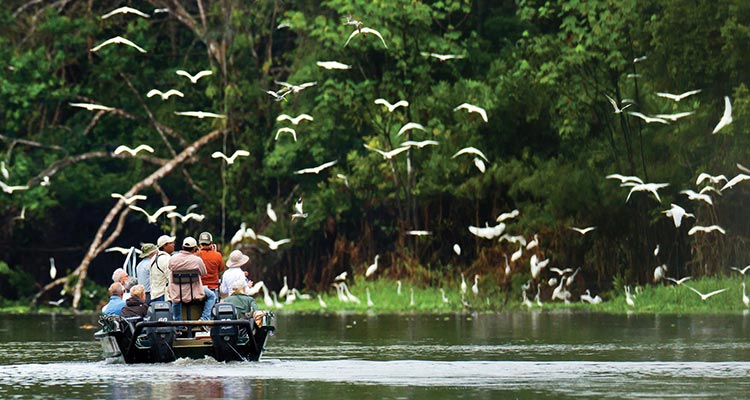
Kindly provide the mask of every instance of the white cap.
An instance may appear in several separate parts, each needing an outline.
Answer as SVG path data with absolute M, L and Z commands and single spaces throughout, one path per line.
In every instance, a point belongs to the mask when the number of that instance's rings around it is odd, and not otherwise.
M 193 248 L 197 247 L 197 243 L 195 238 L 191 237 L 186 237 L 183 241 L 183 247 L 186 247 Z
M 174 236 L 163 235 L 158 238 L 157 243 L 157 247 L 160 248 L 166 244 L 169 243 L 175 242 L 176 238 L 175 236 Z

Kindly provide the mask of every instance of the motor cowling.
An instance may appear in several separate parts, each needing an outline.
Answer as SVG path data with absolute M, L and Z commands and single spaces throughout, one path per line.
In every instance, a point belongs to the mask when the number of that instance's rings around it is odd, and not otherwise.
M 175 360 L 175 355 L 173 349 L 177 329 L 173 326 L 157 326 L 155 327 L 146 327 L 144 331 L 151 345 L 149 352 L 153 362 L 169 362 Z M 162 301 L 153 302 L 149 305 L 148 314 L 144 321 L 172 321 L 171 307 L 170 303 Z
M 215 357 L 217 361 L 242 360 L 242 356 L 237 352 L 237 346 L 239 335 L 239 329 L 237 325 L 214 325 L 211 329 L 211 336 Z M 233 304 L 227 303 L 216 303 L 213 308 L 212 313 L 214 321 L 229 320 L 237 320 L 237 315 L 236 310 Z

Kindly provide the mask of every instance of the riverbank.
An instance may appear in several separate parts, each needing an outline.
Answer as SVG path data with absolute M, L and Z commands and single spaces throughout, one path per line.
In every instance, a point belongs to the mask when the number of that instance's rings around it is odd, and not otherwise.
M 262 291 L 255 297 L 260 308 L 288 312 L 315 313 L 321 312 L 344 313 L 391 313 L 414 312 L 418 313 L 493 312 L 528 310 L 540 310 L 576 309 L 610 313 L 680 314 L 701 313 L 709 314 L 736 313 L 750 309 L 743 302 L 742 279 L 721 277 L 687 281 L 679 286 L 669 282 L 657 285 L 638 286 L 631 289 L 633 305 L 627 303 L 623 286 L 606 293 L 591 293 L 600 295 L 604 301 L 598 304 L 590 304 L 579 301 L 579 295 L 574 294 L 569 303 L 549 300 L 549 293 L 553 288 L 544 288 L 540 306 L 534 301 L 535 291 L 529 290 L 527 295 L 531 302 L 531 308 L 523 304 L 520 287 L 508 294 L 499 287 L 481 281 L 476 296 L 469 285 L 464 295 L 458 287 L 422 287 L 402 280 L 400 291 L 398 281 L 387 279 L 368 281 L 358 278 L 349 289 L 354 298 L 345 300 L 339 297 L 336 290 L 319 294 L 303 294 L 288 304 L 282 298 L 280 306 L 267 307 Z M 82 310 L 74 312 L 68 308 L 41 305 L 36 312 L 72 314 L 76 313 L 97 312 L 94 310 Z M 0 306 L 0 313 L 28 314 L 30 308 L 25 304 Z M 700 295 L 689 288 L 705 294 L 718 290 L 727 289 L 703 300 Z

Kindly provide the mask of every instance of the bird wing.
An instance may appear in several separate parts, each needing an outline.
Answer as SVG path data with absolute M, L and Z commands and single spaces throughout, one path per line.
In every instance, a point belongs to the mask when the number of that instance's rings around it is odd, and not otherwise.
M 241 156 L 250 156 L 250 155 L 249 151 L 240 149 L 241 150 L 237 150 L 233 153 L 232 158 L 235 158 Z
M 605 96 L 608 100 L 616 112 L 617 110 L 618 112 L 619 108 L 617 102 L 612 98 L 609 96 L 605 94 Z
M 175 89 L 171 89 L 162 95 L 163 98 L 168 98 L 173 95 L 179 96 L 180 97 L 184 97 L 184 94 L 180 91 Z
M 170 212 L 176 209 L 176 205 L 167 205 L 169 206 L 164 206 L 158 209 L 151 217 L 152 219 L 156 219 L 160 215 L 165 212 Z
M 295 120 L 292 117 L 287 114 L 282 114 L 278 116 L 277 115 L 276 121 L 280 121 L 287 120 L 291 121 Z
M 347 46 L 351 39 L 359 33 L 360 33 L 360 31 L 359 29 L 355 29 L 350 35 L 347 40 L 344 46 L 345 47 Z
M 724 288 L 722 289 L 716 290 L 708 293 L 704 295 L 701 297 L 706 299 L 712 296 L 728 290 L 728 288 Z
M 141 212 L 150 217 L 150 216 L 143 208 L 133 205 L 129 205 L 128 207 L 133 210 Z
M 156 89 L 152 89 L 147 93 L 147 97 L 149 98 L 154 96 L 157 95 L 158 95 L 163 97 L 163 93 L 161 91 Z
M 200 71 L 191 78 L 192 81 L 196 82 L 202 77 L 211 75 L 214 73 L 210 70 L 203 70 L 201 71 Z
M 730 100 L 728 96 L 724 96 L 725 104 L 725 109 L 723 114 L 719 122 L 716 126 L 712 132 L 712 134 L 715 134 L 725 126 L 732 122 L 732 108 Z
M 391 109 L 391 107 L 393 107 L 388 101 L 382 98 L 379 98 L 373 101 L 375 102 L 373 103 L 378 104 L 385 105 L 387 108 Z
M 136 151 L 137 150 L 134 150 L 125 145 L 120 145 L 115 149 L 113 153 L 114 155 L 118 155 L 124 152 L 127 152 L 131 154 L 131 155 L 135 155 Z
M 222 158 L 226 161 L 229 162 L 229 160 L 227 156 L 223 153 L 219 151 L 215 151 L 217 152 L 212 153 L 211 157 L 214 158 Z
M 111 12 L 105 14 L 100 17 L 102 19 L 106 19 L 114 15 L 122 13 L 126 14 L 128 13 L 132 13 L 140 16 L 145 18 L 149 18 L 150 16 L 136 9 L 129 7 L 121 7 L 110 11 Z
M 152 153 L 154 152 L 154 150 L 151 146 L 144 144 L 140 144 L 142 145 L 137 146 L 134 150 L 136 153 L 142 150 Z
M 131 41 L 122 37 L 118 36 L 114 42 L 124 44 L 132 47 L 136 49 L 140 52 L 142 53 L 146 53 L 147 51 L 134 43 L 134 42 Z
M 387 48 L 387 46 L 382 36 L 379 32 L 375 30 L 370 28 L 364 27 L 365 28 L 361 28 L 362 33 L 371 33 L 376 35 L 381 41 L 384 45 L 385 48 Z
M 424 126 L 418 123 L 412 122 L 410 122 L 406 124 L 398 131 L 397 136 L 401 135 L 407 131 L 413 129 L 419 129 L 424 131 L 425 130 Z
M 191 74 L 184 70 L 177 70 L 176 73 L 178 75 L 186 77 L 190 80 L 192 81 L 194 77 Z
M 489 162 L 489 161 L 485 155 L 479 150 L 473 147 L 465 147 L 454 154 L 451 158 L 455 158 L 458 156 L 462 154 L 466 154 L 468 153 L 477 155 L 481 157 L 486 161 Z
M 181 222 L 185 222 L 187 218 L 179 213 L 173 211 L 166 214 L 167 218 L 172 218 L 176 217 L 181 219 Z
M 660 97 L 667 98 L 672 100 L 679 101 L 680 99 L 681 98 L 677 95 L 672 94 L 663 92 L 656 92 L 656 95 Z

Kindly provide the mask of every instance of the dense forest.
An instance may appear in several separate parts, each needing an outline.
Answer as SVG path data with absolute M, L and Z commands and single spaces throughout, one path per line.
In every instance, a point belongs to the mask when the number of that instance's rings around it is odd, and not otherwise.
M 530 259 L 550 259 L 550 266 L 579 268 L 578 285 L 603 291 L 650 282 L 655 267 L 665 265 L 671 277 L 727 274 L 728 267 L 748 264 L 748 210 L 750 169 L 749 146 L 750 3 L 740 0 L 440 1 L 294 0 L 233 1 L 229 0 L 40 1 L 10 0 L 0 10 L 0 154 L 3 188 L 0 198 L 0 300 L 24 302 L 57 299 L 61 290 L 75 308 L 92 308 L 105 294 L 100 292 L 124 257 L 104 249 L 154 242 L 163 232 L 181 238 L 209 230 L 225 255 L 237 247 L 253 257 L 253 272 L 273 287 L 286 275 L 292 286 L 323 292 L 341 271 L 361 275 L 379 254 L 379 274 L 424 285 L 455 284 L 460 275 L 482 274 L 482 285 L 503 294 L 531 278 Z M 162 214 L 152 222 L 111 193 L 147 196 L 135 204 L 150 213 L 168 204 L 206 217 L 200 221 Z M 272 249 L 256 235 L 292 241 Z M 231 163 L 213 156 L 216 151 L 229 155 L 244 149 Z M 643 183 L 609 178 L 611 174 L 639 177 Z M 291 219 L 300 198 L 306 217 Z M 151 146 L 133 155 L 118 147 Z M 172 96 L 153 95 L 152 89 L 180 91 Z M 724 230 L 704 232 L 691 228 L 713 225 Z M 693 213 L 677 226 L 673 214 Z M 240 226 L 253 230 L 233 241 Z M 571 228 L 596 227 L 584 236 Z M 197 119 L 190 110 L 214 114 Z M 131 12 L 110 12 L 126 5 Z M 212 74 L 189 79 L 201 70 Z M 49 273 L 52 258 L 58 274 Z

